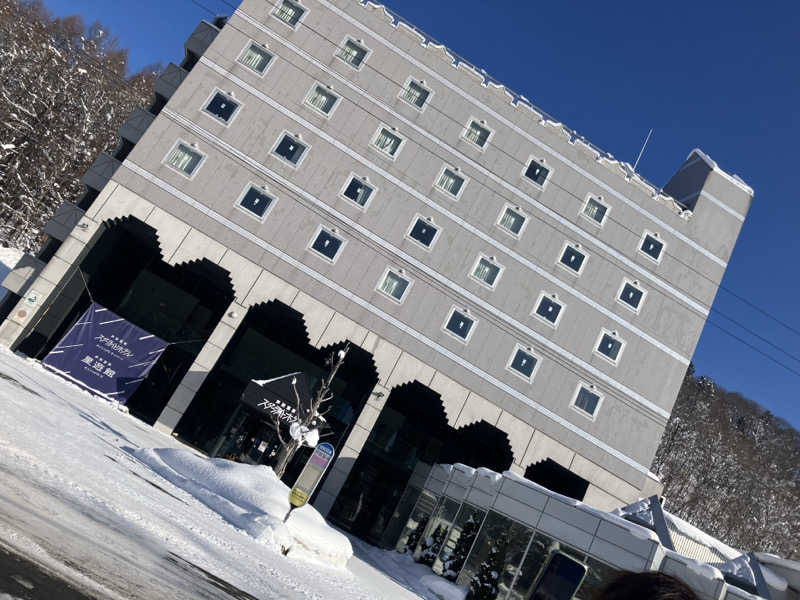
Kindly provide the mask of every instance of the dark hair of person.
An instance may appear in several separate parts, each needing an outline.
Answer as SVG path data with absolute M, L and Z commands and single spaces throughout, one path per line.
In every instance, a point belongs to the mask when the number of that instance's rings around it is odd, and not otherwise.
M 698 595 L 682 581 L 673 576 L 658 572 L 644 572 L 638 573 L 626 572 L 621 574 L 610 582 L 595 595 L 592 600 L 698 600 Z

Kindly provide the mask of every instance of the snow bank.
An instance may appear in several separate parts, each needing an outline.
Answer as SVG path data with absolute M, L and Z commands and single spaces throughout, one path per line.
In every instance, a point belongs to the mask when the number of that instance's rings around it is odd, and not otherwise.
M 0 267 L 5 267 L 7 271 L 13 270 L 24 253 L 20 250 L 15 248 L 0 247 Z
M 455 584 L 435 575 L 427 575 L 420 578 L 420 583 L 428 589 L 433 594 L 437 597 L 443 600 L 464 600 L 468 591 L 467 589 L 455 585 Z
M 172 484 L 190 494 L 232 525 L 273 550 L 290 549 L 288 556 L 343 567 L 353 555 L 351 544 L 345 536 L 332 529 L 311 505 L 294 511 L 286 524 L 282 522 L 290 507 L 288 500 L 289 488 L 279 480 L 271 469 L 262 465 L 246 465 L 223 459 L 208 459 L 182 449 L 159 448 L 133 451 L 135 457 Z

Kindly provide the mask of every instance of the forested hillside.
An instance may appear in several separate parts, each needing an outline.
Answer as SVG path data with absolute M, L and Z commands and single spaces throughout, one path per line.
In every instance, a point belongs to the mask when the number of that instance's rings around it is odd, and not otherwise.
M 708 378 L 695 376 L 694 368 L 690 365 L 652 468 L 664 481 L 665 508 L 736 548 L 774 553 L 786 557 L 800 560 L 800 432 L 751 401 L 737 394 L 724 391 Z
M 43 225 L 63 201 L 76 201 L 84 191 L 80 178 L 100 152 L 114 149 L 119 142 L 116 132 L 133 108 L 150 104 L 153 81 L 160 67 L 154 66 L 127 77 L 127 51 L 119 48 L 117 40 L 99 22 L 87 28 L 79 16 L 55 20 L 44 9 L 41 1 L 17 0 L 0 0 L 0 244 L 28 250 L 38 247 Z

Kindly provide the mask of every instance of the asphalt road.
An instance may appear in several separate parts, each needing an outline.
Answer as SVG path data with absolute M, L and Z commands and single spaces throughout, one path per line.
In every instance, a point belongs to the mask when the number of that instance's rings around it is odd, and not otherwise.
M 24 600 L 92 600 L 93 596 L 86 595 L 70 586 L 63 581 L 53 576 L 32 562 L 0 547 L 0 600 L 10 600 L 9 598 Z

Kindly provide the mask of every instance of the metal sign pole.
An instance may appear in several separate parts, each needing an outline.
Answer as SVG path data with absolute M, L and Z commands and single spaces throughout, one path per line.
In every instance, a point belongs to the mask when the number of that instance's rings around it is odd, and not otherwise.
M 284 519 L 285 524 L 294 509 L 304 506 L 316 488 L 330 463 L 334 455 L 334 447 L 329 443 L 325 442 L 317 445 L 314 451 L 301 472 L 289 494 L 289 499 L 290 507 L 289 511 Z

